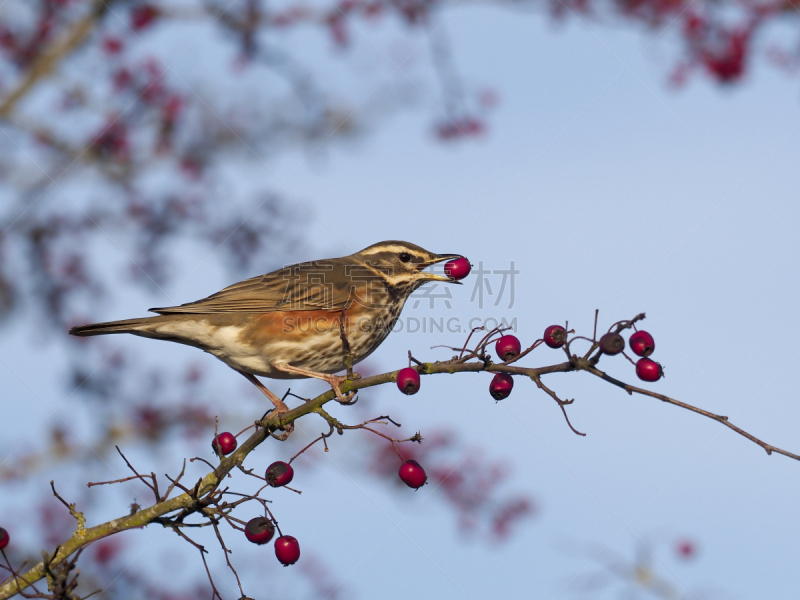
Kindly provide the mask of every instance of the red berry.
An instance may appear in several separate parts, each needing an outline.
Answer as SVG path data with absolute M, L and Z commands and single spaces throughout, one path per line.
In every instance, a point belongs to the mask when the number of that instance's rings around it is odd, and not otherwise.
M 605 354 L 610 355 L 616 355 L 623 351 L 626 343 L 620 334 L 611 332 L 605 334 L 600 338 L 599 343 L 600 350 Z
M 152 24 L 160 15 L 160 11 L 155 7 L 148 4 L 141 4 L 133 9 L 131 12 L 131 27 L 135 32 L 146 28 Z
M 108 54 L 117 54 L 121 51 L 123 47 L 123 43 L 120 38 L 114 37 L 109 36 L 109 37 L 104 38 L 102 42 L 103 48 Z
M 300 556 L 300 548 L 297 539 L 292 536 L 280 536 L 276 540 L 274 545 L 276 556 L 281 563 L 286 566 L 296 563 Z
M 229 432 L 224 432 L 217 435 L 212 442 L 212 447 L 217 454 L 227 455 L 231 453 L 237 448 L 238 442 L 233 434 Z
M 653 353 L 655 346 L 653 337 L 647 332 L 642 330 L 643 331 L 638 331 L 631 335 L 629 341 L 629 345 L 632 351 L 637 355 L 643 357 L 647 357 Z
M 427 477 L 423 468 L 414 460 L 408 460 L 401 465 L 398 473 L 401 480 L 407 485 L 412 488 L 417 489 L 426 483 Z
M 648 358 L 641 358 L 636 364 L 636 374 L 642 381 L 653 382 L 658 381 L 663 375 L 663 369 L 660 364 Z
M 399 370 L 397 377 L 397 386 L 399 390 L 405 394 L 410 395 L 414 394 L 420 389 L 420 375 L 416 370 L 410 367 Z
M 519 355 L 521 351 L 521 345 L 519 339 L 512 335 L 503 335 L 497 342 L 495 348 L 497 355 L 505 362 Z
M 268 484 L 272 487 L 279 487 L 287 485 L 292 481 L 294 473 L 293 468 L 287 463 L 280 461 L 273 462 L 267 469 L 265 477 Z
M 8 544 L 10 540 L 9 534 L 4 528 L 0 527 L 0 550 L 4 549 Z
M 566 343 L 567 333 L 564 327 L 557 325 L 552 325 L 547 327 L 543 337 L 545 344 L 552 348 L 556 349 L 561 347 Z
M 444 267 L 445 274 L 449 277 L 458 280 L 462 279 L 468 276 L 471 270 L 471 265 L 467 259 L 463 257 L 461 257 L 447 262 Z
M 693 557 L 696 551 L 695 544 L 689 539 L 679 541 L 676 547 L 676 551 L 679 556 L 685 559 L 688 559 Z
M 512 376 L 505 373 L 497 373 L 494 377 L 489 387 L 490 395 L 496 400 L 501 400 L 507 398 L 510 394 L 514 385 Z
M 268 543 L 272 538 L 275 531 L 275 527 L 271 520 L 264 517 L 257 517 L 249 520 L 245 527 L 245 535 L 248 540 L 255 544 L 262 545 Z

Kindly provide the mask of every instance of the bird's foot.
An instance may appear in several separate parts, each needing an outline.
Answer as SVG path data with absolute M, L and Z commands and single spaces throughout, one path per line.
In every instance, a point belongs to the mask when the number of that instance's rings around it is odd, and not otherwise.
M 306 377 L 318 379 L 327 382 L 333 390 L 336 396 L 337 401 L 344 405 L 356 403 L 354 399 L 356 392 L 352 391 L 345 395 L 341 391 L 340 387 L 344 382 L 349 381 L 347 377 L 318 372 L 293 366 L 286 363 L 272 363 L 273 367 L 281 371 Z
M 273 393 L 265 386 L 252 374 L 241 371 L 239 371 L 242 375 L 257 387 L 274 405 L 274 409 L 270 414 L 282 414 L 290 411 L 289 407 L 283 402 L 283 400 Z
M 355 397 L 357 393 L 355 390 L 343 395 L 339 387 L 350 379 L 346 376 L 326 375 L 324 381 L 328 382 L 331 386 L 336 396 L 337 401 L 341 404 L 345 405 L 354 404 L 356 400 Z

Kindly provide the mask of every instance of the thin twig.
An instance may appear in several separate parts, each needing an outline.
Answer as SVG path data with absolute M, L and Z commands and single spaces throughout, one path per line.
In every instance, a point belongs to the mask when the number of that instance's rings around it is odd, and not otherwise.
M 800 455 L 792 453 L 767 443 L 731 423 L 726 416 L 716 414 L 661 394 L 633 386 L 617 380 L 596 368 L 592 367 L 585 370 L 606 381 L 625 390 L 631 395 L 635 393 L 648 396 L 685 409 L 696 413 L 716 421 L 724 425 L 739 434 L 760 446 L 770 455 L 774 452 L 796 460 L 800 461 Z
M 152 490 L 156 498 L 157 503 L 161 501 L 160 497 L 155 486 L 147 481 L 143 476 L 139 474 L 124 455 L 117 444 L 115 448 L 131 471 L 149 488 Z M 152 478 L 155 478 L 154 474 Z

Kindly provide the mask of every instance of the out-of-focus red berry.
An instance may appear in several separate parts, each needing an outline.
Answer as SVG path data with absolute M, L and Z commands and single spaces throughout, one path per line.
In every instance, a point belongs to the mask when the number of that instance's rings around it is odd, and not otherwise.
M 397 377 L 397 386 L 399 390 L 405 394 L 410 395 L 414 394 L 420 389 L 420 375 L 416 370 L 410 367 L 399 370 Z
M 498 356 L 501 359 L 505 362 L 519 355 L 521 351 L 521 344 L 518 338 L 513 335 L 504 335 L 496 342 L 495 349 Z
M 108 566 L 122 550 L 122 544 L 117 538 L 107 538 L 93 544 L 91 545 L 94 550 L 94 559 L 100 566 Z
M 135 31 L 140 31 L 150 26 L 160 15 L 160 11 L 155 7 L 149 4 L 144 3 L 137 6 L 131 11 L 131 28 Z
M 4 528 L 0 527 L 0 550 L 1 550 L 8 546 L 10 539 L 8 532 Z
M 462 279 L 468 276 L 471 270 L 471 265 L 468 259 L 461 257 L 447 262 L 444 267 L 445 274 L 449 277 L 458 280 Z
M 636 374 L 642 381 L 653 382 L 658 381 L 663 375 L 663 369 L 660 364 L 648 358 L 641 358 L 636 364 Z
M 496 90 L 489 88 L 485 88 L 481 90 L 478 96 L 478 101 L 483 107 L 488 108 L 493 108 L 497 106 L 500 102 L 500 98 L 499 94 Z
M 275 530 L 274 524 L 268 519 L 264 517 L 257 517 L 249 520 L 245 527 L 245 535 L 248 540 L 255 544 L 262 545 L 268 543 L 273 537 Z
M 464 117 L 453 121 L 449 119 L 447 121 L 439 123 L 436 127 L 436 134 L 439 139 L 444 140 L 452 140 L 477 136 L 483 133 L 486 127 L 485 123 L 478 118 L 470 117 Z
M 616 355 L 623 351 L 625 346 L 625 342 L 621 335 L 617 333 L 610 332 L 605 334 L 600 338 L 599 343 L 600 350 L 605 354 L 610 355 Z
M 272 487 L 279 487 L 287 485 L 292 481 L 294 473 L 293 468 L 287 463 L 280 461 L 275 461 L 266 470 L 265 478 L 268 484 Z
M 102 46 L 104 51 L 108 54 L 114 55 L 120 53 L 123 47 L 123 43 L 121 39 L 117 37 L 113 37 L 109 36 L 104 38 L 102 42 Z
M 119 92 L 130 86 L 133 80 L 133 74 L 127 68 L 119 68 L 112 74 L 112 80 L 115 90 Z
M 648 332 L 641 330 L 643 331 L 638 331 L 632 334 L 629 340 L 629 345 L 632 351 L 637 355 L 641 357 L 647 357 L 653 353 L 655 346 L 653 337 Z
M 277 538 L 274 545 L 276 556 L 281 563 L 286 566 L 296 563 L 300 556 L 300 548 L 297 539 L 292 536 L 284 536 Z
M 423 468 L 414 460 L 408 460 L 401 465 L 398 473 L 400 478 L 405 484 L 414 489 L 418 489 L 427 482 L 427 477 Z
M 217 435 L 212 442 L 212 447 L 216 453 L 221 453 L 221 455 L 227 455 L 233 452 L 237 448 L 238 444 L 235 436 L 229 432 L 222 432 Z
M 556 349 L 561 347 L 566 343 L 567 335 L 565 328 L 559 325 L 552 325 L 547 327 L 543 337 L 545 344 L 552 348 Z
M 676 552 L 680 558 L 688 559 L 693 558 L 697 550 L 695 545 L 693 541 L 688 539 L 678 540 L 678 542 L 676 545 Z
M 490 384 L 489 389 L 491 396 L 496 400 L 501 400 L 507 398 L 510 394 L 513 388 L 514 383 L 511 375 L 504 373 L 497 373 L 494 377 Z
M 716 77 L 720 83 L 730 83 L 740 80 L 745 73 L 750 39 L 752 32 L 746 29 L 726 33 L 727 40 L 722 48 L 705 49 L 700 52 L 700 59 L 712 76 Z

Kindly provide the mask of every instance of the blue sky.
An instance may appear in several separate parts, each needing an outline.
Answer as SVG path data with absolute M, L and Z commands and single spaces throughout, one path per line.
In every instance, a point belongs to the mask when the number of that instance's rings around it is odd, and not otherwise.
M 670 41 L 613 27 L 577 23 L 556 27 L 537 16 L 478 8 L 458 12 L 447 21 L 456 60 L 473 80 L 492 83 L 503 95 L 485 141 L 455 146 L 431 144 L 418 113 L 400 117 L 362 145 L 303 163 L 285 184 L 307 204 L 317 223 L 312 236 L 321 248 L 345 254 L 382 238 L 405 238 L 435 250 L 460 252 L 500 269 L 513 259 L 519 271 L 514 309 L 479 312 L 517 316 L 523 341 L 534 340 L 548 323 L 567 321 L 589 334 L 595 307 L 606 325 L 644 310 L 668 377 L 647 387 L 725 415 L 767 441 L 792 448 L 796 441 L 792 425 L 799 416 L 791 342 L 798 335 L 797 284 L 798 95 L 796 82 L 760 62 L 743 85 L 726 90 L 699 78 L 677 92 L 665 83 L 676 50 Z M 577 398 L 569 414 L 587 438 L 572 436 L 547 398 L 521 381 L 510 399 L 497 405 L 474 388 L 489 381 L 425 381 L 425 393 L 414 398 L 415 424 L 431 421 L 457 425 L 494 456 L 509 456 L 519 483 L 542 501 L 543 513 L 502 549 L 452 543 L 423 504 L 391 536 L 399 541 L 377 546 L 350 577 L 362 589 L 376 589 L 384 574 L 406 564 L 424 573 L 425 597 L 571 597 L 562 586 L 591 563 L 556 549 L 566 540 L 596 543 L 632 557 L 639 540 L 654 544 L 664 560 L 654 563 L 661 574 L 700 597 L 793 598 L 800 594 L 790 565 L 796 561 L 796 462 L 766 453 L 718 424 L 649 399 L 634 398 L 584 375 L 551 377 L 562 397 Z M 439 337 L 397 334 L 382 347 L 377 359 L 389 367 L 410 348 L 424 356 Z M 657 542 L 682 535 L 697 538 L 702 555 L 690 568 L 679 564 Z M 474 314 L 469 285 L 454 291 L 456 314 Z M 632 366 L 619 359 L 602 361 L 609 373 L 633 382 Z M 529 362 L 543 364 L 549 359 L 544 351 Z M 409 590 L 398 586 L 391 598 L 405 596 Z M 378 514 L 375 527 L 391 526 Z M 354 491 L 354 502 L 370 505 Z

